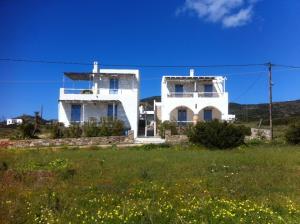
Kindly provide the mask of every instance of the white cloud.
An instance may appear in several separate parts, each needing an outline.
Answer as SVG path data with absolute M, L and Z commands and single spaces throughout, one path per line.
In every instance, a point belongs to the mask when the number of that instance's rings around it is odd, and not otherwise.
M 191 13 L 195 14 L 198 18 L 203 19 L 206 21 L 214 23 L 220 23 L 226 28 L 242 26 L 246 24 L 251 21 L 253 14 L 253 8 L 255 4 L 258 0 L 185 0 L 184 5 L 177 10 L 176 14 L 178 15 L 184 13 Z

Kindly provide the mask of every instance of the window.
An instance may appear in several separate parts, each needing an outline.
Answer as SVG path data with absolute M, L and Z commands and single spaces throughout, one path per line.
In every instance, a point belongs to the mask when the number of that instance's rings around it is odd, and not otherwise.
M 187 120 L 187 110 L 185 109 L 178 109 L 178 122 L 184 122 L 184 124 Z
M 117 118 L 117 110 L 118 108 L 116 104 L 108 104 L 107 112 L 107 116 L 111 118 Z
M 81 118 L 81 105 L 71 105 L 71 122 L 80 122 Z
M 176 84 L 175 87 L 175 96 L 179 97 L 182 96 L 183 96 L 183 85 L 181 84 Z
M 117 94 L 118 92 L 119 86 L 119 82 L 118 78 L 111 78 L 110 80 L 109 93 L 112 94 Z
M 205 109 L 204 112 L 204 120 L 207 121 L 212 121 L 212 110 L 210 109 Z
M 212 97 L 213 95 L 213 85 L 211 84 L 205 84 L 204 87 L 204 93 L 205 91 L 204 96 L 207 97 Z

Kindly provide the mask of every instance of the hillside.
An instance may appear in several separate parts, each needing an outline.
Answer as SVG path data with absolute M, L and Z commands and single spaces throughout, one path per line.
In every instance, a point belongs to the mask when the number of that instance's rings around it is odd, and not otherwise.
M 229 112 L 236 115 L 236 116 L 239 120 L 248 121 L 256 121 L 260 119 L 268 120 L 269 114 L 269 104 L 244 104 L 230 103 L 229 106 Z M 295 118 L 300 117 L 300 100 L 294 100 L 296 101 L 275 102 L 273 105 L 273 118 L 275 122 L 279 120 L 287 120 Z
M 243 121 L 257 121 L 261 119 L 265 121 L 268 120 L 269 114 L 269 104 L 247 104 L 229 103 L 229 113 L 235 114 L 238 120 Z M 300 118 L 300 100 L 294 100 L 296 101 L 275 102 L 273 105 L 273 118 L 275 122 L 284 123 L 289 120 L 296 118 Z M 146 108 L 150 110 L 153 109 L 153 99 L 160 103 L 161 99 L 159 95 L 145 98 L 140 101 Z

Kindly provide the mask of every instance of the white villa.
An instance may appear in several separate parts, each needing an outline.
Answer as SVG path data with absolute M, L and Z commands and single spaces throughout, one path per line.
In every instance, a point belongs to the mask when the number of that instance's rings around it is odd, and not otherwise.
M 229 121 L 235 120 L 235 116 L 228 114 L 228 93 L 226 92 L 225 85 L 226 78 L 222 76 L 195 76 L 192 68 L 188 76 L 163 76 L 161 84 L 161 102 L 154 102 L 154 107 L 153 111 L 144 111 L 142 106 L 139 109 L 139 70 L 109 69 L 99 69 L 97 62 L 94 62 L 94 67 L 92 72 L 65 72 L 64 77 L 68 78 L 75 84 L 80 84 L 85 83 L 85 87 L 60 88 L 58 111 L 58 120 L 68 126 L 72 123 L 97 122 L 101 121 L 101 118 L 109 117 L 123 121 L 127 130 L 133 130 L 135 139 L 138 134 L 148 136 L 148 132 L 152 130 L 152 136 L 156 134 L 156 120 L 177 122 L 180 126 L 189 123 L 197 123 L 197 121 L 209 121 L 215 119 Z M 143 127 L 139 130 L 139 120 Z
M 90 121 L 99 121 L 104 117 L 110 117 L 113 119 L 118 119 L 123 121 L 127 130 L 133 130 L 135 138 L 137 135 L 138 124 L 139 82 L 139 70 L 109 69 L 98 69 L 98 62 L 94 62 L 94 67 L 92 72 L 64 72 L 65 77 L 75 82 L 74 83 L 79 85 L 85 82 L 87 88 L 61 88 L 60 90 L 58 108 L 58 121 L 64 123 L 66 127 L 73 123 L 82 123 Z
M 161 102 L 156 104 L 157 117 L 162 121 L 172 121 L 180 123 L 178 124 L 195 123 L 198 121 L 209 121 L 215 119 L 229 121 L 235 119 L 235 115 L 228 115 L 228 92 L 226 92 L 225 85 L 226 78 L 221 76 L 195 76 L 193 68 L 192 70 L 191 68 L 189 76 L 163 76 L 161 86 Z

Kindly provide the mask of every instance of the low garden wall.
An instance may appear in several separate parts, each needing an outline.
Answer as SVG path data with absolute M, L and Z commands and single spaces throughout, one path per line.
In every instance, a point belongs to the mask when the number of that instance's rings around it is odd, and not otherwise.
M 249 139 L 258 139 L 267 140 L 271 140 L 271 131 L 268 129 L 261 129 L 251 128 L 251 136 L 249 136 Z
M 171 130 L 166 130 L 165 133 L 165 137 L 166 143 L 174 144 L 181 143 L 187 143 L 189 140 L 187 136 L 188 135 L 173 135 L 171 134 Z
M 251 128 L 251 136 L 246 136 L 246 139 L 250 139 L 248 140 L 254 139 L 271 140 L 271 131 L 268 129 L 261 129 Z M 188 137 L 185 135 L 172 135 L 170 130 L 166 130 L 165 133 L 165 137 L 166 143 L 175 143 L 173 144 L 181 143 L 185 143 L 189 141 Z
M 50 139 L 39 139 L 17 140 L 8 140 L 0 141 L 0 148 L 22 148 L 37 147 L 60 146 L 89 146 L 98 145 L 121 144 L 129 144 L 134 143 L 134 135 L 133 131 L 129 131 L 127 136 L 119 136 L 97 137 L 88 137 L 72 138 Z

